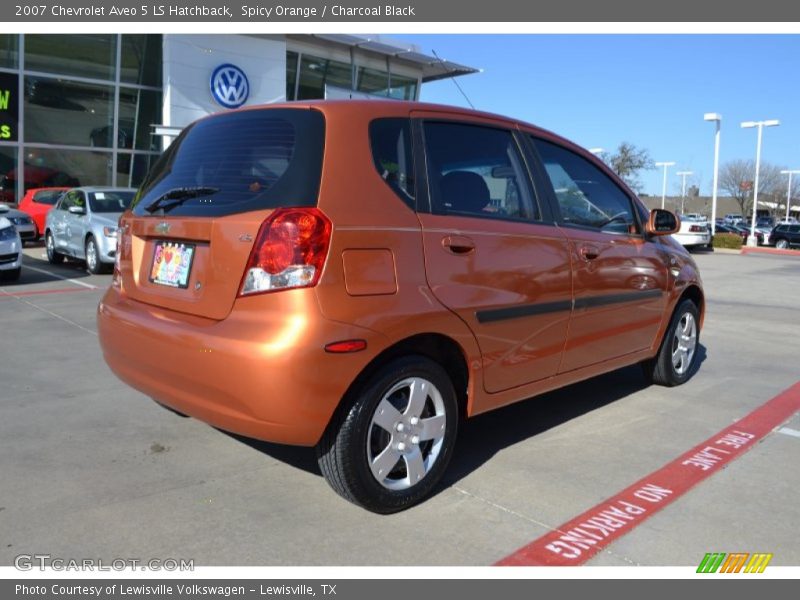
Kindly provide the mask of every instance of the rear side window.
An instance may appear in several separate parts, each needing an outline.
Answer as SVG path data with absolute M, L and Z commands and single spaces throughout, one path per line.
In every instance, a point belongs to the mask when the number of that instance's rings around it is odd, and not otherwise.
M 134 213 L 139 215 L 154 212 L 154 206 L 161 206 L 170 216 L 219 216 L 250 211 L 283 207 L 316 206 L 321 174 L 324 146 L 324 118 L 319 111 L 304 109 L 263 109 L 232 112 L 196 122 L 183 132 L 158 161 L 144 181 L 135 201 Z
M 55 205 L 55 204 L 63 192 L 64 191 L 42 191 L 34 193 L 33 198 L 33 202 L 41 204 L 51 205 Z
M 372 121 L 369 127 L 369 133 L 374 165 L 380 176 L 391 189 L 411 208 L 415 208 L 415 183 L 410 120 L 401 118 L 386 118 Z
M 795 234 L 796 234 L 800 233 L 800 225 L 791 225 L 789 228 L 789 232 Z
M 539 215 L 522 158 L 513 135 L 510 131 L 487 127 L 448 122 L 427 122 L 424 127 L 430 189 L 434 211 L 441 214 L 449 214 L 487 218 L 526 220 L 538 219 Z
M 626 193 L 598 168 L 582 157 L 558 145 L 536 138 L 532 139 L 540 155 L 556 196 L 563 223 L 599 230 L 608 233 L 637 233 L 638 229 L 631 200 Z

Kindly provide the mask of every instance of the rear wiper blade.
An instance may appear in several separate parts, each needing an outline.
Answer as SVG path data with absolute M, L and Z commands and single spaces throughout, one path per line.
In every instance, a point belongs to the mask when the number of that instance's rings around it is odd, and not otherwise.
M 146 207 L 145 210 L 152 213 L 160 209 L 165 212 L 183 204 L 186 200 L 200 196 L 213 194 L 219 191 L 219 188 L 197 186 L 199 187 L 180 187 L 171 189 L 162 195 Z

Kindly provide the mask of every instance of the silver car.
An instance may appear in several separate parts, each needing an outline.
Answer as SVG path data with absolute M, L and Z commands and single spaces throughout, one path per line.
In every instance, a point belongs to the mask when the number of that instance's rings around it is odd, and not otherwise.
M 35 224 L 29 215 L 19 210 L 11 208 L 6 203 L 0 203 L 0 216 L 9 220 L 16 228 L 19 234 L 23 244 L 27 241 L 34 242 L 37 238 L 37 234 Z
M 7 217 L 0 216 L 0 277 L 12 280 L 17 280 L 21 274 L 22 254 L 22 242 L 18 232 L 15 227 Z
M 117 244 L 117 228 L 119 217 L 130 204 L 135 194 L 135 189 L 123 188 L 82 187 L 71 189 L 64 193 L 57 203 L 47 215 L 45 225 L 45 242 L 48 260 L 52 264 L 58 264 L 68 257 L 84 260 L 89 271 L 94 274 L 110 270 L 114 262 Z

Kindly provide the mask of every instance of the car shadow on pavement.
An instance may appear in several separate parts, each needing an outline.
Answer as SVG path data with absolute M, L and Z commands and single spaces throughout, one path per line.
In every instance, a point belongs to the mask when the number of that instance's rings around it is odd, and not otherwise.
M 479 468 L 500 451 L 602 407 L 622 399 L 649 386 L 638 365 L 627 367 L 468 419 L 461 423 L 454 455 L 442 481 L 432 495 L 436 495 Z M 268 456 L 301 470 L 321 476 L 313 448 L 297 447 L 265 442 L 230 433 L 223 432 L 242 443 Z M 698 344 L 698 359 L 694 367 L 693 377 L 707 356 L 705 345 Z

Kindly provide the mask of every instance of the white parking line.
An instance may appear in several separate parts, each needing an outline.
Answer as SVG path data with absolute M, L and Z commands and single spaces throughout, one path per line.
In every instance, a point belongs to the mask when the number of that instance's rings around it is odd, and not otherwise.
M 98 335 L 96 331 L 85 327 L 65 317 L 31 302 L 25 298 L 14 296 L 4 290 L 0 290 L 0 293 L 10 296 L 15 297 L 15 299 L 25 304 L 54 318 L 61 320 L 82 330 L 95 336 Z
M 790 428 L 786 427 L 783 427 L 777 430 L 777 432 L 780 433 L 794 437 L 800 438 L 800 431 Z
M 86 287 L 90 289 L 98 289 L 98 286 L 90 284 L 71 278 L 66 277 L 53 273 L 49 271 L 23 264 L 23 268 L 28 269 L 44 274 L 66 281 L 82 286 Z

